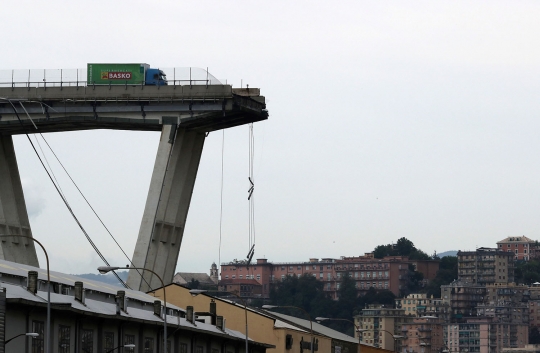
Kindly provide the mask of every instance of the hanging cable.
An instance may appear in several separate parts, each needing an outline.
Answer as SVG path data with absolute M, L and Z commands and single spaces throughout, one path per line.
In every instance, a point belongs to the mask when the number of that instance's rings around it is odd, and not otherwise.
M 225 131 L 223 128 L 222 132 L 222 136 L 221 157 L 221 177 L 220 200 L 220 212 L 219 235 L 219 240 L 218 257 L 218 261 L 220 267 L 221 265 L 221 256 L 222 234 L 222 230 L 223 208 L 223 196 L 224 174 L 224 147 Z
M 248 219 L 248 239 L 249 249 L 247 257 L 247 266 L 249 266 L 254 255 L 255 245 L 255 235 L 254 212 L 254 192 L 255 184 L 253 172 L 254 158 L 254 142 L 253 127 L 253 123 L 249 123 L 249 161 L 248 165 L 249 171 L 248 170 L 249 175 L 248 179 L 250 184 L 248 191 L 248 200 L 249 204 Z
M 33 149 L 41 164 L 62 200 L 74 219 L 94 250 L 95 250 L 98 255 L 107 266 L 110 266 L 106 259 L 99 250 L 86 231 L 80 222 L 71 208 L 67 200 L 64 196 L 55 182 L 49 171 L 46 167 L 35 146 L 26 131 L 25 134 Z M 13 103 L 10 99 L 6 99 L 10 104 L 21 126 L 24 128 L 24 125 Z M 113 273 L 120 283 L 126 288 L 131 289 L 127 285 L 119 276 L 114 270 Z
M 43 135 L 40 133 L 41 137 L 47 145 L 49 149 L 56 159 L 64 171 L 78 191 L 79 193 L 97 218 L 110 236 L 124 255 L 131 265 L 132 267 L 136 267 L 131 260 L 124 250 L 112 234 L 108 228 L 104 223 L 93 207 L 87 199 L 74 180 L 61 162 L 56 154 Z M 151 288 L 149 283 L 143 276 L 139 269 L 135 269 L 136 271 L 146 283 L 150 289 Z

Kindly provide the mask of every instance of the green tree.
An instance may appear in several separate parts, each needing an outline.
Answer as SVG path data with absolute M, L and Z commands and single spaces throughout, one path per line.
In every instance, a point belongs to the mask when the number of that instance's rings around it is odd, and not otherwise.
M 457 256 L 444 256 L 440 261 L 439 265 L 439 269 L 437 273 L 435 278 L 431 281 L 425 289 L 425 291 L 428 295 L 433 297 L 440 298 L 441 292 L 440 286 L 449 284 L 457 278 L 458 274 L 458 265 Z
M 191 281 L 186 284 L 187 287 L 191 289 L 199 289 L 200 284 L 199 281 L 192 278 Z
M 412 253 L 417 250 L 413 242 L 404 237 L 403 237 L 397 240 L 396 247 L 398 255 L 404 256 L 408 256 Z
M 540 344 L 540 333 L 537 327 L 531 327 L 529 333 L 529 344 Z

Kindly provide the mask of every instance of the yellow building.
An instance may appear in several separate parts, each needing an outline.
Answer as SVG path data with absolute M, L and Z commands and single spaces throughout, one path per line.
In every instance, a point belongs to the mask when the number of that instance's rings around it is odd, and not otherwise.
M 204 293 L 194 296 L 190 293 L 190 289 L 174 283 L 165 287 L 166 301 L 182 308 L 192 307 L 199 320 L 219 316 L 223 316 L 226 327 L 245 334 L 246 328 L 246 314 L 248 325 L 248 338 L 252 340 L 274 346 L 276 348 L 268 348 L 266 353 L 309 353 L 311 333 L 310 321 L 271 312 L 243 306 L 228 300 L 211 296 Z M 313 332 L 314 344 L 313 351 L 327 353 L 358 353 L 358 341 L 354 338 L 323 326 L 313 321 Z M 361 344 L 361 353 L 388 353 L 389 351 Z M 148 293 L 163 300 L 163 287 Z

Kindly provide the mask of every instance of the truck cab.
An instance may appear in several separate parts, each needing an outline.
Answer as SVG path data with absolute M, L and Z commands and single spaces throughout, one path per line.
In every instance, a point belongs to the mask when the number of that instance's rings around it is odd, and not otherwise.
M 162 71 L 163 70 L 150 68 L 146 70 L 145 84 L 148 85 L 158 85 L 156 86 L 168 85 L 166 74 Z

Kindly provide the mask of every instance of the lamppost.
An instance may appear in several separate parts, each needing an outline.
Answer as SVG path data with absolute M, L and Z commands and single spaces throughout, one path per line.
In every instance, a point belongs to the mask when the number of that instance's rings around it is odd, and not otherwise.
M 124 267 L 102 266 L 97 268 L 101 274 L 105 274 L 111 271 L 122 269 L 135 269 L 147 271 L 153 273 L 161 282 L 163 290 L 164 302 L 164 319 L 163 317 L 164 325 L 164 339 L 163 352 L 166 353 L 167 351 L 167 309 L 166 294 L 165 285 L 161 277 L 157 273 L 152 270 L 146 268 L 140 267 L 130 267 L 128 266 Z
M 267 305 L 263 305 L 262 308 L 265 309 L 284 308 L 291 308 L 298 309 L 302 311 L 308 316 L 310 323 L 310 336 L 311 340 L 310 345 L 311 349 L 311 353 L 313 353 L 313 348 L 314 350 L 313 343 L 314 345 L 313 338 L 313 334 L 312 319 L 309 313 L 304 309 L 300 307 L 292 306 L 287 306 Z
M 237 293 L 225 291 L 219 291 L 231 294 L 239 298 L 242 302 L 244 306 L 245 318 L 245 353 L 248 353 L 248 320 L 247 309 L 247 305 L 244 299 L 237 294 Z M 209 292 L 208 290 L 196 289 L 192 289 L 189 291 L 192 296 L 196 296 L 199 294 Z
M 379 329 L 379 331 L 382 331 L 387 333 L 391 335 L 394 341 L 394 352 L 396 352 L 396 342 L 397 340 L 405 338 L 405 336 L 397 335 L 394 334 L 389 331 L 383 329 Z
M 114 351 L 119 348 L 133 348 L 137 345 L 133 344 L 124 344 L 126 345 L 121 345 L 110 350 L 105 353 L 109 353 Z
M 317 317 L 316 316 L 315 321 L 325 321 L 329 320 L 334 321 L 346 321 L 351 323 L 354 325 L 355 329 L 358 334 L 358 352 L 360 352 L 361 346 L 361 342 L 362 336 L 361 338 L 361 333 L 367 331 L 366 329 L 362 329 L 358 326 L 352 321 L 347 319 L 337 318 L 331 318 Z
M 35 338 L 39 336 L 39 334 L 37 333 L 24 333 L 17 335 L 11 338 L 4 342 L 4 345 L 8 343 L 14 339 L 21 336 L 25 335 L 29 337 Z
M 47 272 L 47 285 L 48 289 L 47 302 L 47 314 L 46 325 L 45 336 L 46 340 L 45 349 L 45 353 L 50 353 L 50 273 L 49 260 L 48 255 L 43 245 L 36 239 L 30 236 L 20 235 L 15 235 L 9 234 L 11 235 L 0 235 L 0 238 L 7 237 L 21 237 L 25 238 L 30 239 L 36 243 L 41 247 L 44 252 L 46 258 Z

